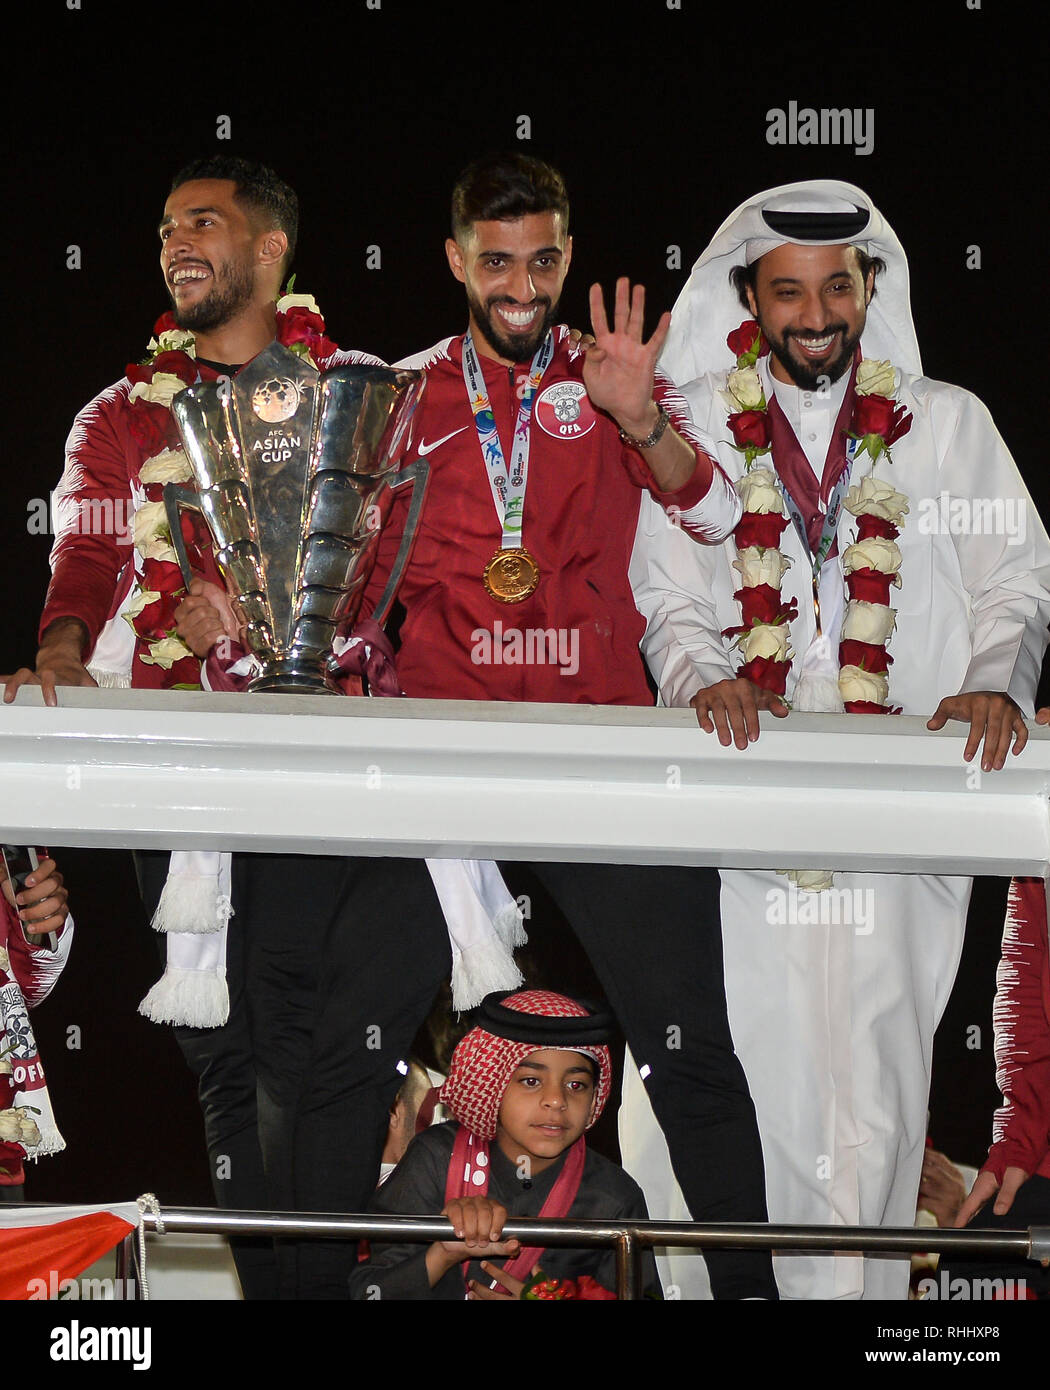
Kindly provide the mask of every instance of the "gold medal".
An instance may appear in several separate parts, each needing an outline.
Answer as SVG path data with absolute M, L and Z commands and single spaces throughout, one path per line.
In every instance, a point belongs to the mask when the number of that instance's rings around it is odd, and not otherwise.
M 483 581 L 487 593 L 499 602 L 511 604 L 521 602 L 536 590 L 540 576 L 538 565 L 530 553 L 524 548 L 501 548 L 494 555 L 484 570 Z

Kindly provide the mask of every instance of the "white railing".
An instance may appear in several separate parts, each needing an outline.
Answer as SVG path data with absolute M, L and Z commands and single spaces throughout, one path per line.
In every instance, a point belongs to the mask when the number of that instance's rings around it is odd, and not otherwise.
M 957 723 L 931 735 L 920 718 L 792 714 L 785 722 L 763 715 L 761 739 L 742 753 L 699 731 L 692 711 L 552 705 L 63 689 L 59 709 L 44 707 L 38 689 L 22 689 L 13 705 L 0 705 L 0 838 L 60 845 L 222 849 L 418 856 L 858 869 L 917 873 L 1044 874 L 1050 861 L 1050 731 L 1033 728 L 1028 748 L 997 774 L 962 761 L 966 727 Z

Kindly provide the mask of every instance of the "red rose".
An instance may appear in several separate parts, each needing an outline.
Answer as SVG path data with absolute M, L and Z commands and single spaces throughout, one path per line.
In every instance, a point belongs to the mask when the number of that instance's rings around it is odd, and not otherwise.
M 899 528 L 893 523 L 887 520 L 868 513 L 861 513 L 857 518 L 857 540 L 861 541 L 875 537 L 891 540 L 896 540 L 900 534 Z
M 867 701 L 846 701 L 844 705 L 844 711 L 850 713 L 883 715 L 900 713 L 900 709 L 880 705 Z
M 129 431 L 139 446 L 143 462 L 175 444 L 178 440 L 177 428 L 167 408 L 138 400 L 127 416 Z
M 786 527 L 790 524 L 788 518 L 779 513 L 755 513 L 745 512 L 735 530 L 734 539 L 739 549 L 754 546 L 764 549 L 777 548 L 781 537 Z
M 581 1300 L 603 1301 L 610 1300 L 616 1301 L 617 1295 L 598 1283 L 592 1276 L 585 1274 L 578 1277 L 576 1281 L 577 1289 L 577 1298 Z
M 769 624 L 782 620 L 790 621 L 797 616 L 797 607 L 795 599 L 788 605 L 783 604 L 779 591 L 767 584 L 761 584 L 756 586 L 743 588 L 735 592 L 734 597 L 741 605 L 744 630 L 750 629 L 756 622 Z
M 126 367 L 126 376 L 133 384 L 146 383 L 152 381 L 153 370 L 152 366 L 135 363 L 129 363 Z
M 201 662 L 192 655 L 176 661 L 165 675 L 164 688 L 171 688 L 177 685 L 183 685 L 195 690 L 201 689 Z
M 862 436 L 872 434 L 883 436 L 893 422 L 894 402 L 886 397 L 874 395 L 857 395 L 853 423 L 856 433 Z
M 176 375 L 187 385 L 191 385 L 196 381 L 197 369 L 192 359 L 185 352 L 168 350 L 159 354 L 154 358 L 152 365 L 153 374 L 164 373 Z
M 891 584 L 893 576 L 867 568 L 862 568 L 852 572 L 846 578 L 850 599 L 889 606 Z
M 133 620 L 133 627 L 137 634 L 147 642 L 159 641 L 169 635 L 174 627 L 174 612 L 181 599 L 176 599 L 170 594 L 162 594 L 160 598 L 145 606 Z
M 169 310 L 160 316 L 154 325 L 153 333 L 158 340 L 163 332 L 175 330 L 178 326 L 175 321 L 173 310 Z
M 741 323 L 739 327 L 729 334 L 726 341 L 730 350 L 736 358 L 754 352 L 757 344 L 758 348 L 757 356 L 763 356 L 770 348 L 762 336 L 758 323 L 751 318 Z
M 872 434 L 881 436 L 886 447 L 891 445 L 910 430 L 912 418 L 906 408 L 885 397 L 874 395 L 857 396 L 852 429 L 860 436 Z
M 146 559 L 143 566 L 142 587 L 146 590 L 157 592 L 163 595 L 172 594 L 185 586 L 179 566 L 175 562 L 152 559 Z
M 751 680 L 754 684 L 782 696 L 786 688 L 786 678 L 792 664 L 788 661 L 777 662 L 765 657 L 757 657 L 742 665 L 737 672 L 737 677 Z
M 296 306 L 281 315 L 280 337 L 282 342 L 306 340 L 301 336 L 291 339 L 285 335 L 293 331 L 300 334 L 307 333 L 321 336 L 325 329 L 325 323 L 322 316 L 301 306 Z
M 893 660 L 884 647 L 849 639 L 841 642 L 839 652 L 841 665 L 855 665 L 870 673 L 885 673 Z
M 771 443 L 767 413 L 759 411 L 746 411 L 728 416 L 728 423 L 737 446 L 743 448 L 749 446 L 765 449 Z

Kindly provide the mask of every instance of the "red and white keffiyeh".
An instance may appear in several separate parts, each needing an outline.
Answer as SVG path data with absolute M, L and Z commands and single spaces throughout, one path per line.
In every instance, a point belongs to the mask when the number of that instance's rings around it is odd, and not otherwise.
M 481 1139 L 492 1140 L 496 1134 L 500 1106 L 512 1075 L 525 1058 L 538 1051 L 552 1049 L 577 1051 L 594 1059 L 599 1070 L 594 1107 L 587 1128 L 591 1127 L 599 1117 L 610 1094 L 612 1078 L 611 1059 L 607 1045 L 567 1042 L 564 1025 L 551 1027 L 548 1040 L 542 1041 L 543 1025 L 537 1021 L 546 1018 L 561 1020 L 592 1017 L 587 1009 L 574 1000 L 555 992 L 528 989 L 501 999 L 501 1007 L 531 1016 L 530 1024 L 523 1028 L 533 1040 L 517 1041 L 499 1036 L 478 1025 L 460 1041 L 453 1055 L 449 1075 L 441 1089 L 440 1098 L 457 1121 Z

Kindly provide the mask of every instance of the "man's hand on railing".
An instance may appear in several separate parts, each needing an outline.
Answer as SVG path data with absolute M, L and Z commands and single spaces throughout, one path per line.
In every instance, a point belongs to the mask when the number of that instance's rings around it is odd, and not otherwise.
M 978 1173 L 970 1192 L 959 1208 L 952 1224 L 956 1227 L 965 1227 L 978 1211 L 998 1192 L 993 1208 L 995 1215 L 1005 1215 L 1010 1209 L 1019 1189 L 1027 1180 L 1030 1175 L 1018 1166 L 1009 1166 L 1005 1170 L 1001 1187 L 991 1171 L 983 1170 Z
M 740 750 L 759 737 L 758 711 L 769 710 L 779 719 L 789 714 L 788 706 L 781 697 L 743 677 L 723 681 L 701 690 L 689 700 L 696 713 L 700 727 L 707 733 L 716 732 L 720 743 L 728 747 L 733 741 Z
M 1004 692 L 976 691 L 943 698 L 926 726 L 932 730 L 941 729 L 950 718 L 970 723 L 970 730 L 963 754 L 964 760 L 971 761 L 984 738 L 981 766 L 983 771 L 1002 769 L 1013 739 L 1013 755 L 1019 754 L 1028 741 L 1028 731 L 1020 707 Z
M 45 633 L 37 656 L 35 670 L 21 668 L 5 679 L 4 704 L 13 702 L 19 689 L 24 685 L 42 686 L 45 705 L 57 706 L 56 686 L 92 686 L 96 684 L 83 664 L 84 648 L 88 640 L 88 630 L 80 620 L 75 618 L 61 618 L 52 623 Z
M 205 660 L 215 643 L 225 636 L 236 642 L 241 640 L 242 628 L 225 590 L 214 584 L 197 577 L 191 583 L 187 596 L 175 611 L 176 630 L 179 636 L 200 660 Z

